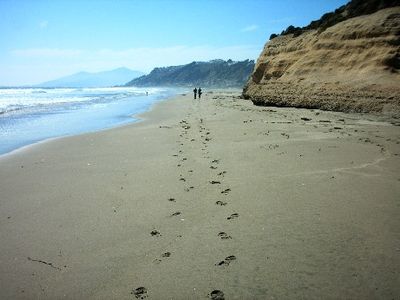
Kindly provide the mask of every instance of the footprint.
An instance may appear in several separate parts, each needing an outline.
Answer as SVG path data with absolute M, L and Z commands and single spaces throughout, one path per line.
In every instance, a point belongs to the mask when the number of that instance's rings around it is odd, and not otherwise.
M 163 261 L 159 259 L 155 259 L 154 261 L 153 259 L 153 263 L 158 264 L 159 264 Z
M 131 294 L 134 294 L 137 299 L 144 299 L 148 297 L 147 290 L 145 287 L 139 287 L 137 288 L 133 290 L 132 290 Z
M 228 218 L 227 216 L 227 220 L 229 220 L 234 219 L 239 217 L 239 214 L 238 213 L 235 213 L 231 214 Z
M 171 253 L 170 252 L 166 252 L 161 255 L 161 256 L 166 258 L 171 256 Z
M 227 205 L 227 202 L 224 202 L 219 200 L 214 203 L 217 205 L 223 206 Z
M 177 211 L 179 212 L 176 212 L 170 215 L 170 217 L 177 216 L 181 214 L 181 212 Z
M 217 167 L 215 166 L 210 166 L 211 169 L 217 169 Z
M 169 198 L 168 201 L 172 202 L 176 202 L 175 198 Z
M 232 256 L 229 256 L 225 258 L 225 262 L 229 263 L 237 259 L 236 258 L 234 255 L 230 255 Z
M 153 230 L 153 232 L 152 230 L 150 234 L 153 236 L 161 236 L 161 233 L 159 231 L 155 230 Z
M 228 194 L 231 190 L 232 189 L 228 188 L 222 191 L 221 190 L 221 194 Z
M 182 177 L 180 177 L 179 180 L 185 182 L 186 182 L 186 179 Z
M 222 261 L 220 261 L 220 262 L 215 265 L 217 266 L 228 266 L 232 261 L 236 260 L 236 257 L 233 255 L 227 257 Z
M 220 181 L 216 181 L 212 180 L 211 182 L 210 180 L 210 184 L 221 184 L 221 182 Z
M 211 162 L 212 163 L 217 163 L 218 164 L 219 163 L 219 159 L 216 159 Z
M 217 174 L 218 176 L 222 176 L 228 172 L 225 171 L 223 171 Z
M 231 239 L 233 238 L 226 233 L 224 232 L 219 232 L 218 235 L 221 239 Z
M 209 298 L 213 300 L 223 300 L 225 299 L 224 294 L 222 291 L 218 290 L 214 290 L 209 294 Z
M 282 133 L 280 134 L 288 139 L 291 137 L 286 133 Z

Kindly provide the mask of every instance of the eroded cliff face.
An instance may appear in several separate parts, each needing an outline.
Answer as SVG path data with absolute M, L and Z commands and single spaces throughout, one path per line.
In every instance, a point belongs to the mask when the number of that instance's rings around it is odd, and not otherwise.
M 246 99 L 250 99 L 257 105 L 291 106 L 343 111 L 368 112 L 381 112 L 395 116 L 400 116 L 400 6 L 381 10 L 373 14 L 352 18 L 337 24 L 321 32 L 317 30 L 310 30 L 296 37 L 292 35 L 278 36 L 266 44 L 256 64 L 254 71 L 251 76 L 243 91 L 243 95 Z

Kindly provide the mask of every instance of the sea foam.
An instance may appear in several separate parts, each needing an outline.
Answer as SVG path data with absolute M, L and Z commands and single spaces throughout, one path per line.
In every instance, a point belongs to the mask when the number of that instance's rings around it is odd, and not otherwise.
M 176 89 L 153 88 L 117 87 L 115 88 L 56 88 L 52 89 L 32 88 L 22 88 L 0 89 L 0 154 L 7 153 L 20 147 L 51 138 L 77 134 L 105 129 L 136 121 L 132 116 L 145 111 L 155 103 L 177 93 Z

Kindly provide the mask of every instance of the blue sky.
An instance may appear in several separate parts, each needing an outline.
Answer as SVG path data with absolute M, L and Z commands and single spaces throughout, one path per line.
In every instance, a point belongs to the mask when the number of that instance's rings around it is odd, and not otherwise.
M 35 0 L 0 0 L 0 86 L 34 84 L 81 71 L 97 72 L 124 66 L 132 69 L 149 72 L 153 67 L 183 64 L 194 61 L 207 60 L 218 58 L 240 60 L 257 58 L 271 33 L 279 33 L 289 25 L 302 26 L 326 13 L 348 2 L 347 0 L 228 0 L 176 0 L 172 1 L 162 0 L 111 0 L 107 1 L 91 0 L 52 0 L 45 1 Z

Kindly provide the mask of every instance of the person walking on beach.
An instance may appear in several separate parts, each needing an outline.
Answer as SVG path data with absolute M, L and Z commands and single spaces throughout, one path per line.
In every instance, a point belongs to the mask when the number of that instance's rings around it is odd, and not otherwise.
M 199 87 L 198 92 L 198 97 L 200 100 L 202 92 L 201 87 Z
M 197 88 L 195 87 L 193 91 L 194 93 L 194 99 L 196 99 L 197 93 Z

